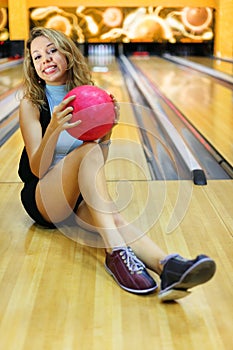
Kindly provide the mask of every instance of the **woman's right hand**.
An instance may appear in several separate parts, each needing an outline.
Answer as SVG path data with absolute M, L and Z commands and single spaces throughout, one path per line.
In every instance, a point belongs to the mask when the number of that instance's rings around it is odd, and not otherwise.
M 70 119 L 71 121 L 72 115 L 73 107 L 67 105 L 77 97 L 74 95 L 72 95 L 62 101 L 59 105 L 54 107 L 51 118 L 50 127 L 54 130 L 52 131 L 56 131 L 59 133 L 64 130 L 75 127 L 81 123 L 81 119 L 75 122 L 69 123 Z

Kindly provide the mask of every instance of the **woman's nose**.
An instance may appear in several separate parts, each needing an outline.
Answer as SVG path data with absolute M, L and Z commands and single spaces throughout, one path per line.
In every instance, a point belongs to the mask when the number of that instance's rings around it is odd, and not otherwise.
M 43 63 L 45 63 L 51 61 L 52 58 L 51 58 L 49 54 L 45 54 L 43 58 Z

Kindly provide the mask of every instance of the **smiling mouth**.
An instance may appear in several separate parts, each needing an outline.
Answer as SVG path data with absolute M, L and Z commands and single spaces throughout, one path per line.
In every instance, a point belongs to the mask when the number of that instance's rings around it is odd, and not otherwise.
M 44 69 L 44 73 L 48 74 L 52 72 L 56 69 L 56 68 L 55 64 L 54 66 L 46 67 L 48 68 Z

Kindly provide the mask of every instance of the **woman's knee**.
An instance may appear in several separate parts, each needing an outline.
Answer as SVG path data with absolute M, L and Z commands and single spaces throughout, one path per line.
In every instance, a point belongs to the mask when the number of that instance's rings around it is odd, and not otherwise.
M 85 145 L 83 145 L 83 148 L 84 152 L 80 165 L 80 170 L 81 174 L 90 173 L 94 173 L 100 169 L 103 168 L 104 164 L 104 159 L 102 151 L 100 147 L 97 143 L 89 143 Z
M 86 143 L 79 147 L 75 149 L 71 152 L 66 155 L 61 162 L 60 165 L 61 168 L 63 173 L 65 173 L 71 169 L 72 173 L 74 173 L 78 174 L 80 166 L 84 160 L 88 161 L 88 159 L 91 159 L 91 156 L 93 152 L 92 150 L 96 147 L 96 144 L 92 142 L 88 143 Z
M 67 155 L 67 158 L 75 159 L 81 162 L 92 162 L 104 163 L 104 159 L 103 154 L 101 148 L 98 143 L 94 142 L 89 142 L 85 143 L 71 152 L 71 153 Z M 91 167 L 91 163 L 90 164 Z

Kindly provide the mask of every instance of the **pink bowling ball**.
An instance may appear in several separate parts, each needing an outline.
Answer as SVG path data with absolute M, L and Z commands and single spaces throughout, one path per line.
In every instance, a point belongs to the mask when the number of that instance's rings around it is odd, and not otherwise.
M 74 122 L 78 120 L 83 121 L 77 126 L 66 130 L 73 136 L 78 139 L 85 141 L 91 141 L 96 140 L 103 137 L 110 131 L 113 126 L 115 118 L 115 114 L 114 103 L 112 97 L 104 90 L 98 87 L 90 85 L 83 85 L 70 90 L 65 97 L 66 98 L 72 95 L 76 95 L 76 98 L 67 105 L 73 107 L 72 118 L 69 122 Z

